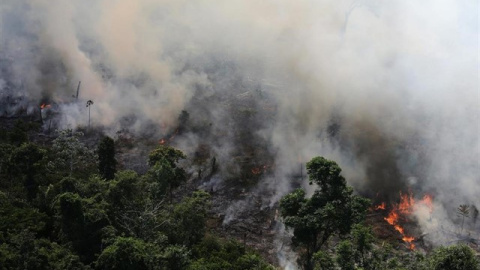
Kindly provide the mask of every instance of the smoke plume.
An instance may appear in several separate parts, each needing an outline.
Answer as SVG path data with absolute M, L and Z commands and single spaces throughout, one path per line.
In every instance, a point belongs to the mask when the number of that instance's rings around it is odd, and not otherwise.
M 242 154 L 261 158 L 258 165 L 269 165 L 272 172 L 255 187 L 270 191 L 265 203 L 271 205 L 293 188 L 292 178 L 310 158 L 321 155 L 338 162 L 346 178 L 360 193 L 384 200 L 396 200 L 400 191 L 410 189 L 419 194 L 432 193 L 442 216 L 440 222 L 447 222 L 449 212 L 460 204 L 479 204 L 480 116 L 478 29 L 478 1 L 403 1 L 353 0 L 249 1 L 127 0 L 83 1 L 7 0 L 0 7 L 0 94 L 3 115 L 47 101 L 57 103 L 63 114 L 58 126 L 85 126 L 87 122 L 86 100 L 92 100 L 91 117 L 93 125 L 109 127 L 112 133 L 126 126 L 132 131 L 140 134 L 152 129 L 152 137 L 173 133 L 182 110 L 188 111 L 193 127 L 175 142 L 179 148 L 194 149 L 206 144 L 220 164 L 219 171 L 227 177 L 242 172 Z M 73 99 L 78 81 L 82 81 L 79 99 Z

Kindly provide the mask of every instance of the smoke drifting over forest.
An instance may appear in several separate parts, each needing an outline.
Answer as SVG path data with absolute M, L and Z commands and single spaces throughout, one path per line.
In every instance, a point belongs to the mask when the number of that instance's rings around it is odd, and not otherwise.
M 156 126 L 159 136 L 173 132 L 182 109 L 190 113 L 190 122 L 210 127 L 206 132 L 185 134 L 175 142 L 180 149 L 201 143 L 210 145 L 219 161 L 231 159 L 246 143 L 268 151 L 274 158 L 273 173 L 263 179 L 257 188 L 270 190 L 273 197 L 266 200 L 272 204 L 292 188 L 289 175 L 298 172 L 300 164 L 320 155 L 338 162 L 346 178 L 358 191 L 371 197 L 394 200 L 399 191 L 428 192 L 434 194 L 438 214 L 432 219 L 445 220 L 448 211 L 461 203 L 480 205 L 480 115 L 478 29 L 478 1 L 406 1 L 402 0 L 328 1 L 324 0 L 210 1 L 165 0 L 117 1 L 5 0 L 0 7 L 0 94 L 2 115 L 10 115 L 21 106 L 31 111 L 43 102 L 56 102 L 61 110 L 60 127 L 74 127 L 88 123 L 85 102 L 72 102 L 78 81 L 82 82 L 80 100 L 94 100 L 91 115 L 93 125 L 106 125 L 113 133 L 126 125 L 137 134 L 148 133 Z M 240 142 L 237 135 L 246 130 L 251 131 L 250 141 Z

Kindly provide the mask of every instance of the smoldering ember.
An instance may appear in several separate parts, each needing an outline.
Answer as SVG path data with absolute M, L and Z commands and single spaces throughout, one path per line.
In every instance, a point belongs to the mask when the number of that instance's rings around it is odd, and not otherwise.
M 4 0 L 0 6 L 0 269 L 446 269 L 480 269 L 480 110 L 479 1 L 347 0 L 260 1 L 106 0 Z

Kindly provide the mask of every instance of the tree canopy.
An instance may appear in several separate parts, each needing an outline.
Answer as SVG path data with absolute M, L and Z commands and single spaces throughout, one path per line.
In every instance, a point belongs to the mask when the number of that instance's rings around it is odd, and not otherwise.
M 282 216 L 287 227 L 293 229 L 293 244 L 300 248 L 301 254 L 300 262 L 305 269 L 313 269 L 313 263 L 312 259 L 314 254 L 319 251 L 332 235 L 339 234 L 343 235 L 349 233 L 353 224 L 363 221 L 369 204 L 369 200 L 353 194 L 353 189 L 347 186 L 346 181 L 342 175 L 340 167 L 333 161 L 328 160 L 322 157 L 316 157 L 307 163 L 307 171 L 310 183 L 318 186 L 311 198 L 306 198 L 303 190 L 299 189 L 283 197 L 280 202 L 280 207 Z

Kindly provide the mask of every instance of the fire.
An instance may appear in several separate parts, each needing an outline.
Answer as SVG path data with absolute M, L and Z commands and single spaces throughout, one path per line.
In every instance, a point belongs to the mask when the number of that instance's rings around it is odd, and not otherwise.
M 401 199 L 400 203 L 398 206 L 398 211 L 401 213 L 406 215 L 411 214 L 413 206 L 415 205 L 415 201 L 411 193 L 409 194 L 404 194 L 400 193 Z
M 399 232 L 402 236 L 402 240 L 408 244 L 410 249 L 415 249 L 415 244 L 411 243 L 416 239 L 412 236 L 406 236 L 404 228 L 400 224 L 400 219 L 411 214 L 417 208 L 423 205 L 428 208 L 430 213 L 433 211 L 433 200 L 432 196 L 428 194 L 423 197 L 420 201 L 416 202 L 412 194 L 413 193 L 405 194 L 400 193 L 400 203 L 393 205 L 392 209 L 384 219 L 388 223 L 393 226 L 395 230 Z M 383 202 L 374 208 L 376 210 L 385 209 L 387 205 Z
M 266 165 L 262 165 L 264 166 L 252 168 L 251 170 L 252 174 L 257 175 L 263 173 L 261 172 L 266 173 L 270 166 Z
M 429 213 L 432 213 L 433 211 L 433 199 L 431 195 L 427 194 L 422 198 L 423 199 L 419 202 L 424 205 L 429 209 Z
M 375 206 L 375 208 L 373 209 L 378 210 L 385 210 L 386 208 L 386 204 L 387 203 L 383 202 L 379 205 Z
M 44 103 L 40 105 L 40 109 L 49 108 L 51 108 L 51 105 L 50 104 L 46 104 Z
M 397 223 L 399 218 L 398 213 L 396 211 L 392 210 L 386 218 L 383 219 L 385 220 L 391 225 L 393 225 Z
M 178 133 L 178 129 L 176 130 L 175 131 L 175 132 L 168 137 L 167 138 L 163 138 L 159 140 L 159 144 L 163 145 L 167 143 L 167 142 L 171 142 L 175 137 Z
M 253 168 L 252 167 L 251 172 L 256 175 L 261 173 L 262 172 L 261 168 L 255 167 L 257 168 Z

